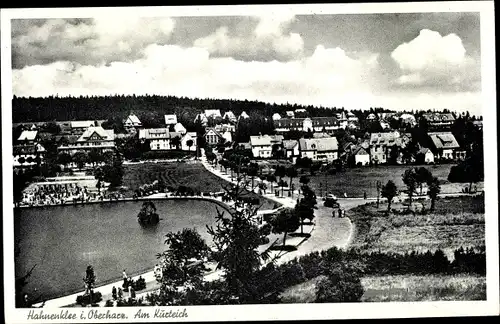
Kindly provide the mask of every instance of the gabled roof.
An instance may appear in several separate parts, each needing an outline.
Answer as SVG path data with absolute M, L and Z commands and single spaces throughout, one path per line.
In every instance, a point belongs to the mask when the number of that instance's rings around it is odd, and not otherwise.
M 317 132 L 313 133 L 313 138 L 327 138 L 332 137 L 328 134 L 323 132 L 318 132 L 316 133 Z
M 292 119 L 295 115 L 294 111 L 286 111 L 286 115 L 289 117 L 292 117 Z
M 142 124 L 138 117 L 136 115 L 132 114 L 131 115 L 130 114 L 125 122 L 125 124 L 140 125 Z
M 428 121 L 433 122 L 452 122 L 456 119 L 455 118 L 452 113 L 425 113 L 421 116 L 424 118 Z
M 114 140 L 114 130 L 112 129 L 104 129 L 100 126 L 92 126 L 87 128 L 84 132 L 79 138 L 78 140 L 79 142 L 83 141 L 87 141 L 94 133 L 98 135 L 101 139 L 102 140 Z
M 214 118 L 218 117 L 222 117 L 221 113 L 219 109 L 206 109 L 204 112 L 205 116 L 209 118 L 211 117 Z
M 250 136 L 250 143 L 252 147 L 255 146 L 271 146 L 271 140 L 272 142 L 271 136 L 267 135 L 261 135 L 257 136 Z
M 90 120 L 85 120 L 87 121 L 71 121 L 70 123 L 70 127 L 73 128 L 87 128 L 92 126 L 96 126 L 94 121 Z
M 235 120 L 236 118 L 236 117 L 232 111 L 226 111 L 223 116 L 223 119 Z
M 360 145 L 356 147 L 353 150 L 353 155 L 369 155 L 369 153 Z
M 429 137 L 430 137 L 434 145 L 437 149 L 449 149 L 458 148 L 460 147 L 457 141 L 454 136 L 451 132 L 443 132 L 439 133 L 429 133 Z
M 272 115 L 272 119 L 274 120 L 278 120 L 281 119 L 281 115 L 279 113 L 275 113 Z
M 428 148 L 422 147 L 418 152 L 418 153 L 423 154 L 425 154 L 429 152 L 432 153 L 432 151 Z
M 210 128 L 206 128 L 206 132 L 205 132 L 204 136 L 206 136 L 210 133 L 212 133 L 218 136 L 219 137 L 223 138 L 222 134 L 213 128 L 211 126 Z
M 299 145 L 299 142 L 296 140 L 283 140 L 283 146 L 285 150 L 291 150 L 295 148 L 295 147 Z
M 177 116 L 174 114 L 167 114 L 165 115 L 164 116 L 165 120 L 165 124 L 168 125 L 173 125 L 177 124 Z
M 38 132 L 39 131 L 25 130 L 21 133 L 21 134 L 18 139 L 18 141 L 33 141 L 36 139 Z
M 300 150 L 304 151 L 308 151 L 315 150 L 320 152 L 325 151 L 338 151 L 338 141 L 334 136 L 329 138 L 317 138 L 305 139 L 303 138 L 299 139 L 299 144 Z
M 370 137 L 370 146 L 376 145 L 389 146 L 398 145 L 396 146 L 401 146 L 404 137 L 409 139 L 411 137 L 409 134 L 405 134 L 401 135 L 397 132 L 387 132 L 385 133 L 372 133 Z
M 152 128 L 148 129 L 140 129 L 139 132 L 139 139 L 165 139 L 170 138 L 170 133 L 168 128 Z
M 186 128 L 180 123 L 176 123 L 174 126 L 174 131 L 177 132 L 186 132 Z
M 239 118 L 243 118 L 245 119 L 249 118 L 249 115 L 244 111 L 242 111 L 242 112 L 239 117 Z

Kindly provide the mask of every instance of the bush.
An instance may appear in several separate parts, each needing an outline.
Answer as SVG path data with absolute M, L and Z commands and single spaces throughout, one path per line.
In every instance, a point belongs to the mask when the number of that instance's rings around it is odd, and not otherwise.
M 359 302 L 364 293 L 364 289 L 360 279 L 359 274 L 353 273 L 352 274 L 351 269 L 338 267 L 333 270 L 327 278 L 323 278 L 317 283 L 316 302 L 321 303 L 344 302 Z
M 89 305 L 91 300 L 92 300 L 92 304 L 98 303 L 98 302 L 102 301 L 102 294 L 99 292 L 93 292 L 92 294 L 92 298 L 90 298 L 91 296 L 91 294 L 78 295 L 76 299 L 76 303 L 82 306 L 86 306 Z

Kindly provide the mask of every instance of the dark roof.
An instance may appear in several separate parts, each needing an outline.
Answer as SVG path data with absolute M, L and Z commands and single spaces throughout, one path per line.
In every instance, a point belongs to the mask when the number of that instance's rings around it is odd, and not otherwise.
M 434 145 L 437 149 L 449 149 L 458 148 L 460 147 L 457 141 L 454 136 L 451 132 L 445 132 L 441 133 L 429 133 L 429 137 L 430 137 Z

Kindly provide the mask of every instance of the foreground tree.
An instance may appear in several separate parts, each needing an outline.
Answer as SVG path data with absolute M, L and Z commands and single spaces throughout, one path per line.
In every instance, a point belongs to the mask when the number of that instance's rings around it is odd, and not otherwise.
M 156 208 L 153 202 L 151 201 L 145 201 L 142 205 L 140 212 L 138 214 L 138 221 L 142 226 L 155 225 L 160 221 L 159 216 L 157 212 L 156 213 Z
M 390 212 L 392 200 L 397 194 L 397 187 L 393 181 L 391 180 L 389 180 L 382 188 L 381 192 L 381 196 L 387 198 L 388 203 L 388 207 L 387 212 Z
M 267 260 L 270 257 L 267 251 L 261 253 L 257 250 L 264 237 L 262 232 L 254 221 L 255 216 L 259 207 L 249 204 L 245 204 L 242 198 L 244 190 L 240 186 L 236 185 L 229 188 L 225 188 L 227 196 L 235 202 L 233 211 L 227 212 L 217 209 L 216 226 L 207 226 L 208 232 L 212 237 L 213 242 L 215 249 L 213 256 L 217 263 L 217 268 L 223 271 L 222 277 L 223 281 L 222 288 L 219 287 L 216 291 L 209 294 L 220 296 L 226 296 L 223 299 L 230 303 L 245 303 L 254 302 L 262 298 L 255 291 L 253 282 L 254 278 L 254 274 L 260 267 L 263 261 Z
M 310 221 L 314 220 L 314 210 L 318 208 L 316 207 L 317 203 L 316 195 L 312 189 L 306 184 L 303 184 L 302 187 L 303 198 L 299 199 L 295 207 L 295 211 L 297 214 L 300 220 L 301 234 L 303 234 L 303 224 L 306 219 Z
M 292 183 L 293 179 L 298 176 L 298 174 L 297 170 L 294 166 L 290 166 L 290 167 L 286 169 L 286 174 L 289 178 L 289 186 L 292 199 L 293 198 Z
M 326 277 L 316 284 L 316 302 L 321 303 L 348 302 L 359 302 L 364 293 L 364 289 L 361 280 L 361 273 L 356 266 L 352 266 L 349 262 L 341 261 L 330 264 L 326 271 Z
M 259 171 L 259 167 L 257 163 L 251 162 L 253 163 L 250 163 L 247 169 L 247 173 L 251 178 L 251 186 L 253 192 L 254 186 L 254 180 L 256 176 L 257 176 Z
M 434 177 L 428 184 L 428 194 L 431 200 L 431 206 L 430 208 L 431 212 L 434 211 L 435 207 L 435 202 L 439 193 L 440 193 L 441 189 L 438 178 L 436 177 Z

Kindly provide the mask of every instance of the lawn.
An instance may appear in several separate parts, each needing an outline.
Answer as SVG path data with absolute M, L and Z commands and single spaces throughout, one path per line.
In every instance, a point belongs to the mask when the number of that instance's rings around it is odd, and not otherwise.
M 132 197 L 134 190 L 145 184 L 150 184 L 156 180 L 162 180 L 168 186 L 178 187 L 180 185 L 191 187 L 197 191 L 206 192 L 221 192 L 228 183 L 205 169 L 201 163 L 196 161 L 188 161 L 184 162 L 169 162 L 129 164 L 123 166 L 124 168 L 123 186 L 129 189 L 125 192 L 125 196 Z M 252 193 L 248 193 L 248 195 L 258 197 L 263 205 L 262 209 L 272 209 L 275 203 L 256 194 Z
M 465 275 L 438 275 L 416 276 L 411 275 L 399 276 L 368 276 L 361 279 L 365 291 L 361 301 L 368 302 L 407 301 L 461 301 L 486 300 L 486 277 L 478 276 L 463 274 Z
M 424 215 L 401 215 L 393 213 L 386 214 L 387 205 L 383 202 L 378 210 L 375 203 L 357 207 L 347 211 L 347 215 L 354 223 L 356 232 L 351 246 L 368 251 L 375 251 L 404 253 L 414 251 L 424 252 L 428 250 L 433 251 L 437 249 L 442 249 L 449 258 L 453 258 L 453 250 L 457 249 L 462 246 L 476 248 L 485 245 L 484 202 L 484 196 L 463 196 L 461 197 L 451 197 L 439 199 L 436 203 L 436 210 L 432 213 L 428 213 Z M 391 208 L 398 210 L 404 210 L 404 206 L 398 203 Z M 429 201 L 423 203 L 429 207 Z
M 379 180 L 383 185 L 389 180 L 394 181 L 399 190 L 404 190 L 405 187 L 402 181 L 402 175 L 406 169 L 410 168 L 410 166 L 371 166 L 369 167 L 362 167 L 347 169 L 345 171 L 334 174 L 318 173 L 313 176 L 309 176 L 308 172 L 304 173 L 310 177 L 311 181 L 310 185 L 318 196 L 325 192 L 325 188 L 327 188 L 328 193 L 332 193 L 338 196 L 343 196 L 344 192 L 349 197 L 363 197 L 364 193 L 369 197 L 377 197 L 377 188 L 376 184 Z M 452 165 L 446 164 L 441 165 L 435 165 L 425 166 L 435 176 L 439 178 L 442 188 L 441 192 L 445 193 L 461 191 L 465 184 L 451 184 L 447 179 L 450 169 Z M 297 189 L 299 185 L 300 173 L 299 176 L 292 181 Z M 289 179 L 285 177 L 284 179 L 289 183 Z M 480 183 L 478 189 L 482 188 Z
M 361 299 L 362 302 L 385 302 L 394 301 L 398 302 L 407 301 L 461 301 L 486 300 L 486 277 L 464 274 L 462 275 L 434 275 L 418 276 L 414 275 L 394 276 L 366 276 L 361 279 L 365 292 Z M 316 285 L 323 277 L 319 276 L 303 283 L 287 288 L 280 296 L 281 302 L 286 303 L 311 303 L 315 302 L 316 294 Z

